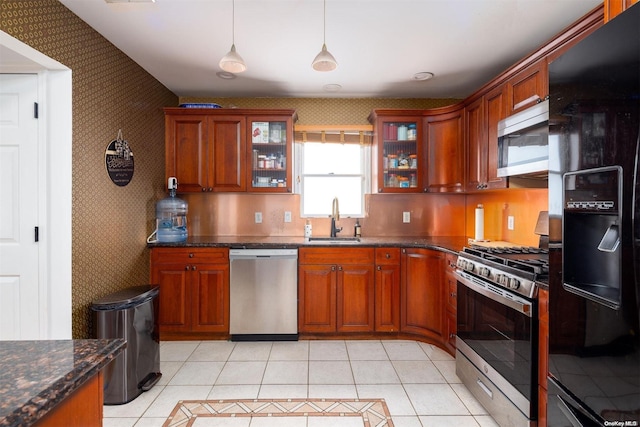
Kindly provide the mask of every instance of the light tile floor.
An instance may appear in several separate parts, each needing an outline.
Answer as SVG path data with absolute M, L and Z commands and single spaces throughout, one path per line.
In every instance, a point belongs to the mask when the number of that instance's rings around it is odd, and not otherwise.
M 346 340 L 324 341 L 304 341 L 290 342 L 167 341 L 160 344 L 162 378 L 157 385 L 128 404 L 104 406 L 104 427 L 161 427 L 179 400 L 216 399 L 320 398 L 384 398 L 396 427 L 440 426 L 475 427 L 498 426 L 455 375 L 455 359 L 433 345 L 412 341 Z M 197 420 L 193 426 L 236 426 L 249 427 L 266 426 L 265 422 L 284 427 L 289 424 L 283 419 L 220 419 Z M 340 426 L 361 427 L 362 421 L 314 418 L 291 417 L 297 426 L 312 427 Z

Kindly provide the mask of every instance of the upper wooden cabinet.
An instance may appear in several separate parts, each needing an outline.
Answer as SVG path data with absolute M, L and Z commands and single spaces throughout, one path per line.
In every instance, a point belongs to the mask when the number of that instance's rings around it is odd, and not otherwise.
M 292 187 L 291 178 L 293 123 L 296 116 L 294 110 L 265 110 L 174 108 L 165 108 L 165 178 L 175 176 L 178 181 L 178 192 L 232 192 L 255 191 L 290 192 Z M 259 160 L 268 158 L 268 163 L 259 164 Z M 253 136 L 257 129 L 261 134 Z
M 459 192 L 464 190 L 464 111 L 462 105 L 428 110 L 374 110 L 368 119 L 374 126 L 374 135 L 372 179 L 375 193 Z
M 437 113 L 424 118 L 424 130 L 426 138 L 427 156 L 426 184 L 429 192 L 464 192 L 465 179 L 464 118 L 464 110 L 461 105 L 451 112 Z
M 465 118 L 467 158 L 467 183 L 466 187 L 467 191 L 473 191 L 498 188 L 506 188 L 507 180 L 497 176 L 498 153 L 497 142 L 497 126 L 499 121 L 506 117 L 506 110 L 507 88 L 503 85 L 494 89 L 466 106 Z
M 604 21 L 605 23 L 612 19 L 616 16 L 624 11 L 639 0 L 604 0 Z
M 426 191 L 424 180 L 425 157 L 422 124 L 423 119 L 422 110 L 373 110 L 368 119 L 374 127 L 374 134 L 372 178 L 373 191 L 380 193 L 412 193 Z
M 507 116 L 527 108 L 540 102 L 548 96 L 548 75 L 547 58 L 542 58 L 525 69 L 518 73 L 508 80 L 507 85 L 507 97 L 508 101 L 507 108 Z

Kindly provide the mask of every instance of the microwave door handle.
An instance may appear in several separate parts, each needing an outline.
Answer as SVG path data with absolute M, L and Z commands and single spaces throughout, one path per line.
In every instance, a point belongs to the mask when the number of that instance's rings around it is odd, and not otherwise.
M 606 252 L 615 252 L 619 245 L 620 241 L 619 228 L 617 224 L 611 224 L 606 231 L 603 236 L 597 248 L 599 251 Z

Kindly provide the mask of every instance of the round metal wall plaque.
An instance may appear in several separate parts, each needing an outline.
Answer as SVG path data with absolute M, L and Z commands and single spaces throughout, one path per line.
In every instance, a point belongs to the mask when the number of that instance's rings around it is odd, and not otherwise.
M 114 184 L 121 186 L 126 186 L 132 179 L 134 172 L 134 160 L 133 153 L 130 148 L 128 142 L 121 138 L 119 138 L 110 142 L 106 149 L 105 156 L 105 163 L 108 174 Z

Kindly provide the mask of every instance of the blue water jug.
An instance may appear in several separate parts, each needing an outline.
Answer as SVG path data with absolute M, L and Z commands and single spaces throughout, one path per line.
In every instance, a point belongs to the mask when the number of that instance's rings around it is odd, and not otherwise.
M 188 205 L 186 201 L 176 197 L 177 181 L 176 177 L 171 177 L 168 181 L 169 197 L 159 200 L 156 205 L 156 234 L 158 242 L 183 242 L 187 240 L 188 233 L 187 228 L 187 219 Z

